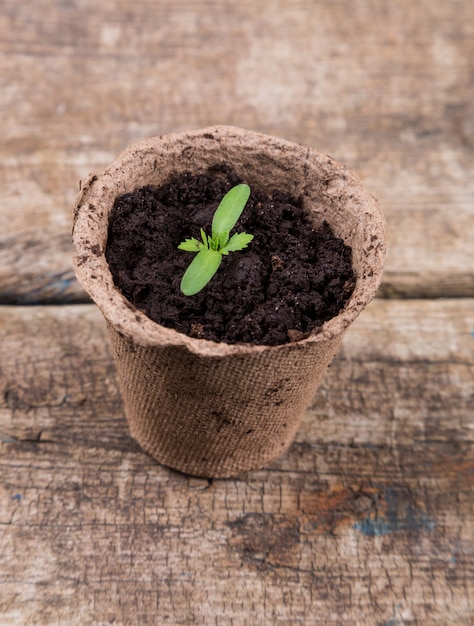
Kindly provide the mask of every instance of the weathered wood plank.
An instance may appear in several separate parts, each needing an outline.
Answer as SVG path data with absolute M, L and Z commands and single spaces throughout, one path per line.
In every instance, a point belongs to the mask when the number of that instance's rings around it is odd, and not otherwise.
M 336 364 L 337 372 L 328 377 L 312 408 L 313 417 L 325 419 L 324 436 L 347 445 L 367 443 L 391 446 L 394 442 L 408 446 L 433 440 L 444 442 L 455 441 L 474 441 L 474 299 L 473 300 L 401 301 L 377 300 L 359 318 L 344 342 Z M 346 419 L 349 410 L 352 420 Z
M 437 439 L 447 441 L 453 438 L 473 441 L 472 423 L 474 394 L 472 372 L 474 357 L 474 299 L 432 301 L 374 301 L 351 328 L 302 428 L 304 441 L 348 444 L 369 442 L 379 445 L 390 445 L 392 440 L 409 445 L 416 441 L 423 443 L 435 431 Z M 2 353 L 2 374 L 0 396 L 4 402 L 0 413 L 6 420 L 2 425 L 47 431 L 47 438 L 61 441 L 92 436 L 85 443 L 95 442 L 98 433 L 90 429 L 101 418 L 100 431 L 108 424 L 104 437 L 114 439 L 121 430 L 102 413 L 105 406 L 109 412 L 113 397 L 113 412 L 121 414 L 121 405 L 115 385 L 115 376 L 101 316 L 95 306 L 81 306 L 16 308 L 0 307 L 0 325 Z M 92 386 L 94 392 L 92 404 L 87 401 Z M 84 430 L 82 420 L 87 417 L 89 428 Z M 18 358 L 22 369 L 14 369 Z M 48 424 L 54 425 L 54 432 L 49 432 Z M 59 421 L 54 418 L 56 410 L 60 416 Z
M 28 230 L 17 233 L 0 241 L 0 304 L 37 304 L 85 302 L 89 299 L 76 280 L 72 266 L 72 257 L 74 253 L 70 233 L 60 233 L 44 229 L 39 232 L 35 230 Z
M 429 212 L 425 216 L 411 212 L 399 221 L 397 231 L 389 237 L 389 250 L 386 268 L 378 297 L 388 298 L 407 297 L 411 298 L 474 297 L 474 264 L 471 270 L 471 262 L 474 216 L 457 212 L 456 224 L 447 225 L 444 217 L 432 220 Z M 72 267 L 73 248 L 69 231 L 42 228 L 41 230 L 25 230 L 0 239 L 0 304 L 86 303 L 90 300 L 76 280 Z M 426 228 L 419 228 L 418 233 L 426 232 L 428 244 L 434 249 L 428 253 L 422 246 L 417 246 L 416 234 L 413 238 L 413 223 L 417 221 L 424 223 Z M 395 257 L 406 260 L 406 268 L 394 268 L 389 259 Z M 446 229 L 455 227 L 457 235 L 452 237 L 446 236 Z M 409 257 L 412 263 L 408 268 Z
M 350 331 L 289 452 L 269 467 L 234 480 L 208 481 L 188 478 L 156 464 L 129 439 L 102 319 L 94 306 L 36 307 L 0 307 L 0 429 L 3 441 L 0 450 L 0 610 L 3 624 L 146 624 L 292 625 L 314 623 L 325 625 L 468 625 L 472 622 L 474 585 L 473 340 L 473 300 L 388 302 L 375 300 Z
M 31 267 L 18 254 L 26 238 L 42 248 L 70 232 L 70 213 L 79 180 L 92 171 L 98 172 L 128 143 L 154 134 L 227 122 L 282 136 L 328 152 L 357 172 L 381 203 L 389 223 L 389 251 L 382 295 L 425 296 L 474 296 L 473 124 L 474 4 L 469 0 L 380 3 L 373 0 L 318 2 L 263 0 L 224 1 L 211 8 L 207 0 L 169 2 L 108 0 L 99 5 L 91 0 L 78 3 L 44 0 L 32 3 L 3 0 L 0 24 L 0 251 L 14 247 L 0 257 L 0 292 L 4 302 L 49 301 L 64 297 L 56 277 L 71 274 L 70 262 L 63 245 L 50 249 L 48 265 L 32 277 Z M 84 296 L 74 282 L 68 284 L 67 299 L 80 301 Z M 12 273 L 19 277 L 18 294 L 12 292 Z

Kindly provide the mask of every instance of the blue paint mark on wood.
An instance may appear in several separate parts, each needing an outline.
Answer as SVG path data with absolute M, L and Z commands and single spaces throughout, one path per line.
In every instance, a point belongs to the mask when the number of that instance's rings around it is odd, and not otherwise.
M 433 531 L 436 527 L 436 520 L 432 517 L 419 510 L 413 502 L 413 498 L 411 492 L 407 490 L 386 489 L 382 491 L 383 498 L 375 512 L 371 511 L 370 515 L 363 519 L 356 522 L 352 527 L 368 537 L 373 537 L 386 535 L 401 532 L 412 533 L 424 531 Z
M 90 302 L 89 296 L 83 291 L 74 275 L 73 270 L 69 270 L 60 273 L 39 275 L 26 286 L 20 282 L 18 288 L 14 288 L 0 292 L 0 305 L 29 305 L 52 304 L 65 304 Z

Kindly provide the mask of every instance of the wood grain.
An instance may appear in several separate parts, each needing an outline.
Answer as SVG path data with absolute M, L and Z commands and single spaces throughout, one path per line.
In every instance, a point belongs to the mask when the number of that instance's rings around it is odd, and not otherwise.
M 357 172 L 384 208 L 389 226 L 389 251 L 382 295 L 415 297 L 474 296 L 473 208 L 474 98 L 472 75 L 474 67 L 474 5 L 470 0 L 377 2 L 373 0 L 323 2 L 266 0 L 210 3 L 204 0 L 169 2 L 110 0 L 101 3 L 40 0 L 34 3 L 3 0 L 0 26 L 0 293 L 3 302 L 60 302 L 64 294 L 57 277 L 71 276 L 70 258 L 58 240 L 69 235 L 71 210 L 80 180 L 108 164 L 128 143 L 153 135 L 223 122 L 282 136 L 325 151 Z M 27 239 L 40 248 L 51 248 L 47 269 L 42 263 L 35 278 L 29 261 L 2 251 L 13 246 L 18 253 Z M 66 293 L 69 300 L 84 301 L 84 295 L 72 280 Z M 13 273 L 19 277 L 17 294 L 10 278 Z M 31 281 L 31 294 L 24 286 Z
M 154 463 L 129 437 L 102 319 L 94 306 L 0 307 L 0 338 L 2 349 L 0 404 L 1 445 L 0 608 L 3 625 L 103 624 L 290 625 L 314 623 L 326 625 L 470 625 L 474 587 L 473 374 L 472 299 L 398 302 L 374 301 L 350 330 L 288 453 L 269 467 L 234 480 L 193 480 Z
M 10 236 L 5 236 L 0 243 L 0 304 L 33 305 L 39 304 L 85 302 L 89 301 L 89 297 L 81 288 L 75 276 L 72 265 L 73 247 L 70 234 L 52 229 L 44 228 L 40 230 L 23 230 Z

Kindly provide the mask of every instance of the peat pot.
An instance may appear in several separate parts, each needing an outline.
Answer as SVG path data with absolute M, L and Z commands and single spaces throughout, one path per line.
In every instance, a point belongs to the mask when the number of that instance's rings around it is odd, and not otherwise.
M 192 475 L 207 477 L 229 477 L 264 466 L 284 452 L 293 440 L 303 414 L 314 394 L 347 329 L 373 297 L 381 280 L 385 250 L 385 221 L 376 201 L 353 174 L 333 159 L 312 149 L 269 136 L 232 127 L 218 126 L 191 132 L 181 132 L 152 138 L 130 146 L 99 175 L 90 176 L 83 185 L 75 206 L 73 233 L 75 249 L 74 265 L 78 280 L 100 309 L 106 321 L 131 434 L 142 448 L 162 464 Z M 336 235 L 352 248 L 352 261 L 357 281 L 353 293 L 342 311 L 305 339 L 277 346 L 234 345 L 193 338 L 155 323 L 129 303 L 115 286 L 105 258 L 109 214 L 117 196 L 148 184 L 161 185 L 180 172 L 200 173 L 221 162 L 229 163 L 246 183 L 264 192 L 279 188 L 302 200 L 302 207 L 310 212 L 316 226 L 327 220 Z

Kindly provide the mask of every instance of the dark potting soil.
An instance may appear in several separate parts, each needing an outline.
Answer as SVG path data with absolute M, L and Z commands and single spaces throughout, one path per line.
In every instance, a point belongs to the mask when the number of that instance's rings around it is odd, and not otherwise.
M 242 181 L 224 164 L 213 168 L 205 175 L 181 174 L 163 187 L 147 186 L 117 198 L 110 217 L 106 257 L 116 285 L 127 299 L 154 321 L 190 336 L 233 344 L 242 343 L 277 345 L 301 339 L 333 317 L 342 309 L 353 291 L 355 279 L 351 263 L 351 249 L 333 235 L 328 224 L 316 231 L 296 198 L 292 198 L 283 190 L 276 190 L 269 197 L 252 188 L 246 207 L 233 232 L 246 232 L 255 235 L 247 249 L 225 255 L 219 270 L 208 285 L 195 296 L 183 296 L 179 287 L 182 276 L 193 257 L 193 253 L 177 250 L 178 244 L 191 236 L 200 239 L 200 227 L 210 234 L 213 214 L 224 194 L 232 187 Z

